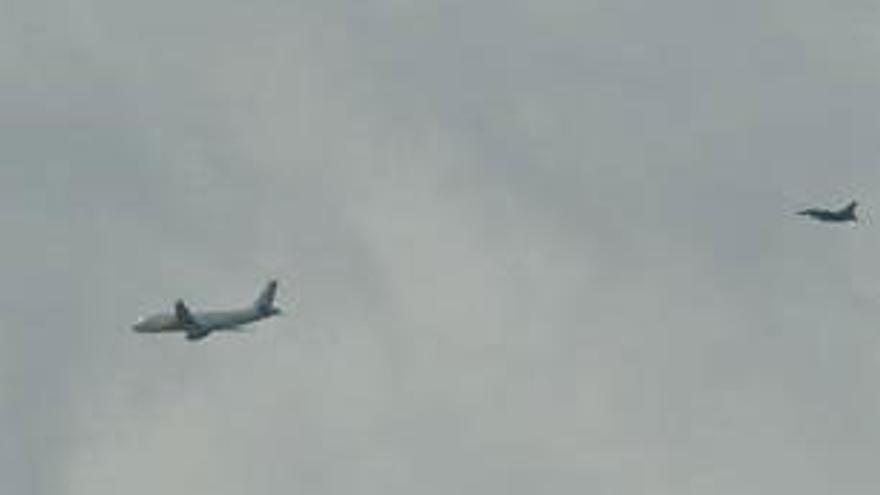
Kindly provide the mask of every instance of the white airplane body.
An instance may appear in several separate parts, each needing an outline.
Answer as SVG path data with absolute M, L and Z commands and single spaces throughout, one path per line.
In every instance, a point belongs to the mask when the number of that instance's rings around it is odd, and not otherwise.
M 140 320 L 132 327 L 134 331 L 140 333 L 154 333 L 185 332 L 187 340 L 199 340 L 216 331 L 239 331 L 241 326 L 271 317 L 280 314 L 281 310 L 274 305 L 274 299 L 277 288 L 277 282 L 273 280 L 267 285 L 253 305 L 242 309 L 221 311 L 191 312 L 182 300 L 178 300 L 175 304 L 174 313 L 157 314 Z

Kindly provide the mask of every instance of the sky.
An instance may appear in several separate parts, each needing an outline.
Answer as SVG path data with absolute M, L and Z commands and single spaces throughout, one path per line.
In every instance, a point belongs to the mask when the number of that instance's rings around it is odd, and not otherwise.
M 306 493 L 311 494 L 584 494 L 643 495 L 876 494 L 880 484 L 876 463 L 880 448 L 880 260 L 880 168 L 880 4 L 851 0 L 542 0 L 293 0 L 154 0 L 0 0 L 0 338 L 0 492 L 41 495 Z M 284 317 L 262 322 L 249 334 L 215 335 L 194 345 L 179 336 L 134 335 L 130 324 L 183 298 L 195 311 L 250 303 L 268 278 L 278 278 Z M 862 204 L 863 222 L 856 226 L 822 226 L 792 214 L 803 207 L 843 205 L 853 197 Z

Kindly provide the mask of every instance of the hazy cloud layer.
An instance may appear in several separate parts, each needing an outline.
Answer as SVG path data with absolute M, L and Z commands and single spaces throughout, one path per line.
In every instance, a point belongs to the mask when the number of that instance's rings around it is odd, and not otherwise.
M 349 493 L 876 494 L 880 400 L 874 378 L 879 375 L 880 234 L 870 217 L 880 203 L 880 99 L 880 9 L 860 1 L 650 2 L 645 0 L 232 2 L 72 0 L 66 3 L 8 0 L 0 6 L 0 155 L 0 224 L 4 233 L 0 298 L 0 492 L 41 494 L 242 493 Z M 251 335 L 217 335 L 195 346 L 177 338 L 148 338 L 130 333 L 130 322 L 183 296 L 194 308 L 248 302 L 268 277 L 280 277 L 286 317 L 263 324 Z M 856 228 L 813 225 L 790 214 L 806 204 L 841 204 L 853 196 L 865 205 L 867 221 Z

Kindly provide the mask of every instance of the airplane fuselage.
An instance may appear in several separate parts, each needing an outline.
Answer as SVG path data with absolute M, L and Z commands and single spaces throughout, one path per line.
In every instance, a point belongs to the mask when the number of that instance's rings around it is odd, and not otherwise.
M 826 222 L 844 222 L 855 221 L 856 219 L 853 215 L 849 213 L 820 210 L 808 210 L 804 214 L 812 217 L 818 220 Z
M 272 308 L 268 311 L 262 311 L 256 308 L 247 308 L 236 310 L 197 312 L 193 313 L 193 317 L 203 331 L 229 330 L 273 316 L 279 313 L 276 308 Z M 145 318 L 135 324 L 133 328 L 135 332 L 146 333 L 185 332 L 189 330 L 189 326 L 178 319 L 174 313 L 160 313 Z
M 216 331 L 227 330 L 237 330 L 242 326 L 280 314 L 281 310 L 274 305 L 274 298 L 277 286 L 277 281 L 270 281 L 258 298 L 252 305 L 240 309 L 221 311 L 191 312 L 182 299 L 176 302 L 173 313 L 161 313 L 140 319 L 133 327 L 133 331 L 141 333 L 153 333 L 184 332 L 188 340 L 199 340 Z
M 858 203 L 854 201 L 845 207 L 839 210 L 833 210 L 813 208 L 798 212 L 798 214 L 808 216 L 816 220 L 823 222 L 835 223 L 856 222 L 858 221 L 855 211 Z

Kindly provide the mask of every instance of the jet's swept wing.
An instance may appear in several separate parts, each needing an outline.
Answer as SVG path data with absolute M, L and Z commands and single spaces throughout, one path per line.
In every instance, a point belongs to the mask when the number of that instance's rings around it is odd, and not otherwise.
M 183 300 L 178 300 L 175 304 L 175 315 L 186 331 L 187 339 L 192 340 L 197 340 L 205 337 L 210 333 L 210 329 L 204 328 L 194 317 L 186 305 Z
M 196 326 L 197 324 L 191 313 L 186 305 L 183 300 L 178 300 L 175 304 L 175 313 L 177 318 L 181 324 L 188 326 Z

